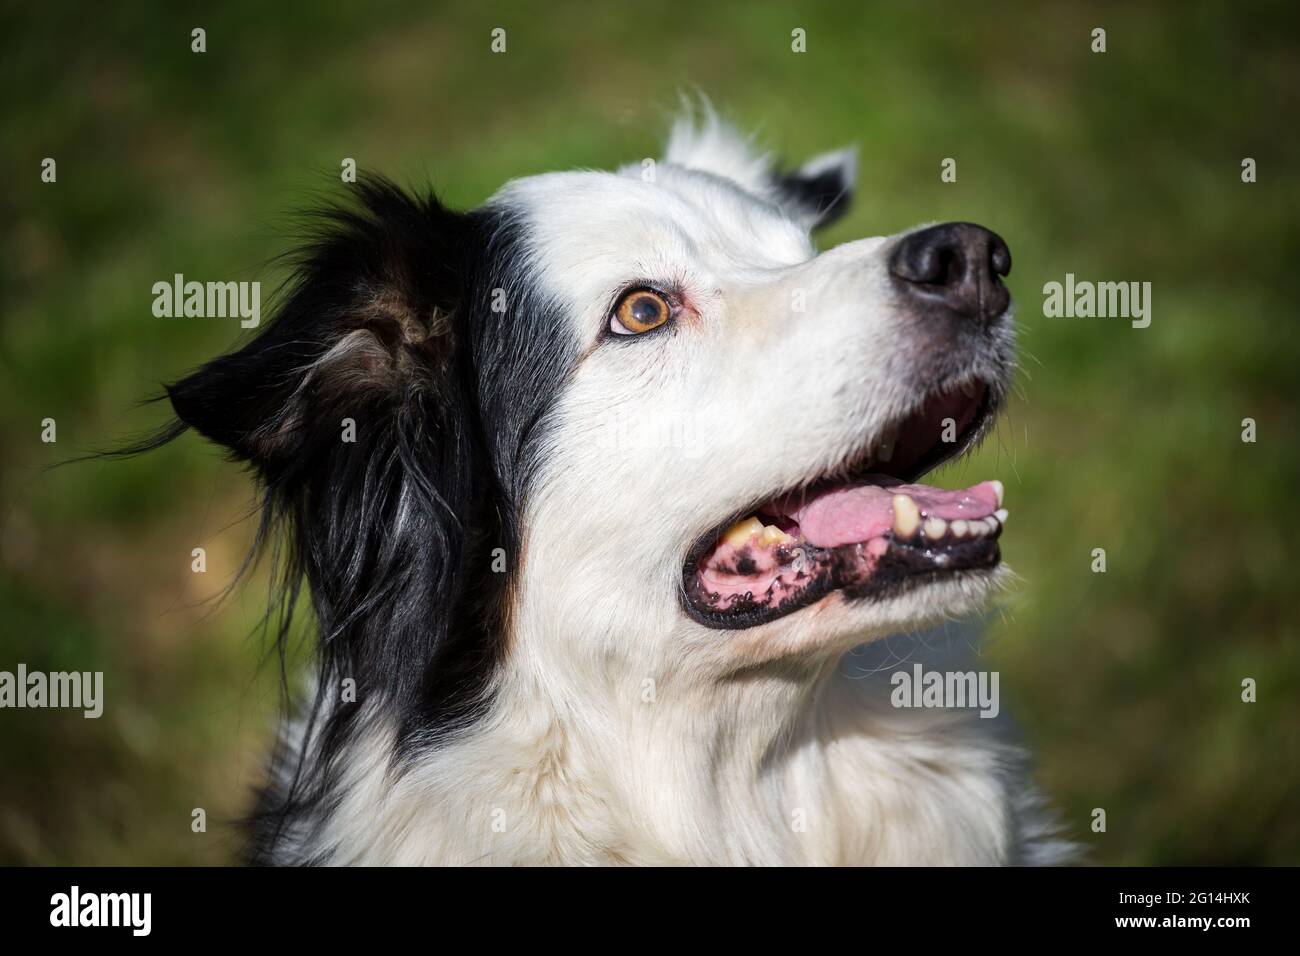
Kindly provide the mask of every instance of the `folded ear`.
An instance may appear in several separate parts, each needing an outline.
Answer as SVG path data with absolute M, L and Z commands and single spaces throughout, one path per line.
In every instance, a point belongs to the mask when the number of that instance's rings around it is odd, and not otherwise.
M 445 371 L 457 346 L 449 317 L 464 295 L 466 217 L 447 210 L 434 198 L 413 199 L 386 180 L 357 185 L 357 204 L 321 213 L 312 237 L 294 257 L 296 274 L 272 321 L 246 347 L 212 361 L 166 390 L 180 420 L 254 465 L 269 479 L 312 466 L 318 456 L 345 441 L 345 419 L 351 419 L 356 433 L 381 429 L 411 395 L 444 389 Z
M 334 707 L 339 678 L 354 678 L 358 693 L 409 703 L 430 699 L 450 712 L 477 699 L 478 685 L 466 677 L 463 660 L 477 661 L 494 653 L 485 622 L 497 611 L 505 575 L 495 575 L 479 590 L 466 591 L 469 570 L 489 566 L 484 552 L 505 542 L 474 401 L 469 344 L 473 298 L 489 226 L 469 214 L 450 212 L 433 197 L 413 198 L 384 180 L 356 186 L 355 203 L 322 213 L 312 236 L 295 257 L 296 272 L 270 322 L 246 347 L 216 359 L 167 389 L 179 419 L 254 466 L 260 479 L 262 522 L 254 548 L 272 544 L 277 577 L 267 621 L 274 624 L 283 654 L 302 580 L 309 582 L 321 670 L 312 718 Z M 341 707 L 322 732 L 344 734 L 351 709 Z
M 848 209 L 856 183 L 857 165 L 857 147 L 849 147 L 819 155 L 793 171 L 773 174 L 778 201 L 791 215 L 810 229 L 821 228 L 840 218 Z

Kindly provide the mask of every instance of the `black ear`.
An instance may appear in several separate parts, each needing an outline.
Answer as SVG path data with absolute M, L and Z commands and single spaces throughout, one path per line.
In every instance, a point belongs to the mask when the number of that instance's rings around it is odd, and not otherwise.
M 417 199 L 382 181 L 357 186 L 356 204 L 321 214 L 314 235 L 296 256 L 296 275 L 268 325 L 244 348 L 214 360 L 167 390 L 179 419 L 255 467 L 262 488 L 262 524 L 256 546 L 274 544 L 277 578 L 269 621 L 277 621 L 282 648 L 303 578 L 310 586 L 320 658 L 317 710 L 345 676 L 356 680 L 358 693 L 411 704 L 427 697 L 452 710 L 477 696 L 459 661 L 491 655 L 482 623 L 496 607 L 486 588 L 504 586 L 499 575 L 475 593 L 475 619 L 467 623 L 466 579 L 489 562 L 479 553 L 501 543 L 502 535 L 469 373 L 470 292 L 485 245 L 475 215 L 452 213 L 431 197 Z M 450 681 L 457 694 L 432 689 Z
M 353 420 L 358 431 L 381 429 L 413 395 L 441 389 L 457 345 L 450 318 L 465 294 L 467 217 L 445 209 L 434 197 L 414 199 L 385 180 L 358 185 L 355 205 L 330 209 L 316 217 L 314 233 L 293 259 L 296 274 L 272 321 L 246 347 L 212 361 L 166 390 L 180 420 L 273 478 L 311 465 L 342 440 L 345 417 Z
M 857 152 L 855 146 L 820 155 L 789 172 L 775 174 L 774 179 L 780 204 L 795 218 L 811 229 L 821 228 L 840 218 L 849 208 L 856 180 Z

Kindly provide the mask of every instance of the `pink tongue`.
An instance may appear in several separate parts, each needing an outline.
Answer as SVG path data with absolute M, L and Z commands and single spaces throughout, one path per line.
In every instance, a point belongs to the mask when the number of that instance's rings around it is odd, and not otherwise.
M 947 490 L 921 484 L 904 484 L 883 476 L 878 484 L 865 484 L 832 488 L 807 498 L 791 497 L 775 504 L 776 509 L 798 523 L 802 534 L 810 544 L 819 547 L 833 547 L 856 542 L 864 542 L 887 533 L 893 524 L 892 498 L 898 494 L 907 494 L 915 501 L 923 517 L 937 517 L 949 520 L 960 518 L 982 518 L 993 514 L 998 507 L 997 494 L 992 483 L 986 481 L 965 489 Z

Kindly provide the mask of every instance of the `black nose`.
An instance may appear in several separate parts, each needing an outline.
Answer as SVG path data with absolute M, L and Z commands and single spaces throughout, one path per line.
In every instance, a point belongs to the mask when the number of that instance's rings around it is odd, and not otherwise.
M 903 237 L 890 257 L 888 270 L 899 280 L 897 284 L 908 298 L 925 307 L 938 306 L 985 325 L 1004 313 L 1010 303 L 1010 294 L 999 278 L 1009 274 L 1011 263 L 1009 249 L 1000 237 L 986 228 L 970 223 L 952 222 L 927 228 Z

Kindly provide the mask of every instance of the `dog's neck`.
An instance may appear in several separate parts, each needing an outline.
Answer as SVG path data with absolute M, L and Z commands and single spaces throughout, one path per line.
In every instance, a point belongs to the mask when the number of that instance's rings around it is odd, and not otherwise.
M 337 848 L 338 862 L 405 863 L 665 864 L 996 863 L 1015 857 L 1010 751 L 954 712 L 894 710 L 875 682 L 850 679 L 838 671 L 835 656 L 711 671 L 689 654 L 630 660 L 614 647 L 673 648 L 672 641 L 610 641 L 607 629 L 582 626 L 603 619 L 591 604 L 568 615 L 539 590 L 514 610 L 510 644 L 489 689 L 487 710 L 474 723 L 397 766 L 391 761 L 397 726 L 375 713 L 341 765 L 348 777 L 318 839 Z
M 319 834 L 341 863 L 458 864 L 993 864 L 1021 858 L 1018 794 L 1032 794 L 1013 774 L 1014 752 L 950 713 L 896 711 L 831 666 L 814 675 L 747 674 L 707 688 L 664 678 L 650 687 L 635 681 L 593 692 L 593 685 L 544 684 L 532 676 L 556 671 L 504 671 L 490 712 L 466 731 L 397 770 L 391 760 L 393 728 L 380 718 L 371 723 L 344 765 L 345 783 Z
M 510 672 L 498 689 L 498 708 L 490 750 L 510 745 L 511 779 L 499 781 L 530 817 L 523 824 L 532 833 L 570 825 L 581 838 L 598 836 L 583 852 L 591 863 L 618 860 L 641 863 L 722 862 L 790 862 L 802 855 L 799 845 L 809 807 L 800 807 L 796 777 L 829 783 L 824 750 L 815 743 L 820 696 L 833 665 L 737 675 L 720 682 L 703 683 L 686 673 L 620 679 L 543 685 L 534 675 L 564 673 L 550 667 Z M 521 852 L 536 844 L 530 835 L 519 842 Z M 730 844 L 720 859 L 719 844 Z
M 508 668 L 495 688 L 493 711 L 464 737 L 426 758 L 399 786 L 397 800 L 382 814 L 402 836 L 390 843 L 367 835 L 367 848 L 403 862 L 711 864 L 789 864 L 995 862 L 1008 858 L 1005 801 L 998 760 L 962 733 L 945 740 L 943 720 L 930 712 L 924 722 L 883 711 L 830 661 L 815 668 L 765 668 L 704 684 L 686 674 L 618 680 L 542 680 L 566 673 L 557 666 Z

